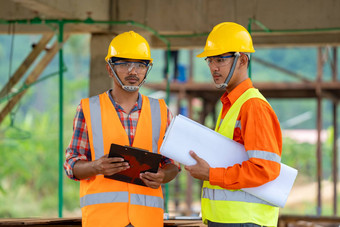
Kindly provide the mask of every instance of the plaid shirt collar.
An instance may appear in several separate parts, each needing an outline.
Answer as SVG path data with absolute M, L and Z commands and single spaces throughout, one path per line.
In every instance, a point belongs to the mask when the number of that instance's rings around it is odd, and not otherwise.
M 141 110 L 142 106 L 142 97 L 140 93 L 138 93 L 138 97 L 137 101 L 135 105 L 131 111 L 132 112 L 136 111 Z M 112 89 L 111 89 L 107 91 L 107 93 L 110 99 L 116 110 L 116 111 L 121 110 L 119 111 L 124 111 L 122 107 L 114 101 L 114 100 L 111 94 Z

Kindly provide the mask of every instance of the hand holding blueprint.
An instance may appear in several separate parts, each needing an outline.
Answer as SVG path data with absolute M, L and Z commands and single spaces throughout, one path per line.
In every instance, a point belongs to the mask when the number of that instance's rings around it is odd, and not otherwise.
M 190 156 L 189 151 L 192 150 L 200 157 L 207 161 L 211 167 L 227 167 L 248 160 L 248 158 L 243 145 L 236 142 L 204 126 L 181 115 L 177 115 L 171 123 L 165 135 L 163 143 L 160 149 L 161 154 L 167 157 L 177 161 L 185 165 L 193 165 L 197 162 Z M 281 163 L 281 168 L 280 175 L 276 179 L 261 186 L 252 188 L 244 188 L 242 190 L 270 203 L 277 206 L 284 207 L 293 184 L 297 175 L 297 170 Z

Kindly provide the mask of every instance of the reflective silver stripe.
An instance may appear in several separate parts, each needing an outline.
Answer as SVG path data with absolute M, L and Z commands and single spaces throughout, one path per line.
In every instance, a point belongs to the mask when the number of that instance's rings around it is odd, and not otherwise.
M 238 120 L 237 119 L 235 126 L 235 128 L 240 128 L 241 131 L 241 122 Z
M 129 201 L 129 196 L 128 192 L 121 191 L 119 192 L 106 192 L 93 194 L 89 194 L 84 196 L 80 198 L 80 206 L 81 208 L 85 206 L 97 204 L 108 203 L 114 203 L 123 202 L 128 203 Z
M 101 120 L 101 110 L 100 105 L 99 96 L 95 96 L 90 98 L 89 97 L 90 109 L 91 120 L 93 139 L 93 144 L 95 152 L 95 158 L 98 159 L 104 155 L 102 127 Z M 149 98 L 150 102 L 151 115 L 152 119 L 152 152 L 157 154 L 158 150 L 158 143 L 161 125 L 161 120 L 160 105 L 158 99 Z
M 150 107 L 151 111 L 152 127 L 152 151 L 153 153 L 157 153 L 158 151 L 158 143 L 161 125 L 161 118 L 160 105 L 158 100 L 149 97 Z
M 101 112 L 99 96 L 95 96 L 89 98 L 90 111 L 93 140 L 92 139 L 94 149 L 95 151 L 95 158 L 96 160 L 103 156 L 104 154 L 103 136 L 102 127 Z
M 274 153 L 265 151 L 257 150 L 248 150 L 247 152 L 249 159 L 252 158 L 257 158 L 272 161 L 279 163 L 281 162 L 281 157 L 278 155 Z
M 234 201 L 243 202 L 256 203 L 268 205 L 273 206 L 275 206 L 250 194 L 246 192 L 238 190 L 237 191 L 233 191 L 221 189 L 217 189 L 203 188 L 203 193 L 202 198 L 206 198 L 211 200 L 220 201 Z
M 138 194 L 130 194 L 130 203 L 134 205 L 139 205 L 151 207 L 162 208 L 163 210 L 163 204 L 164 206 L 163 200 L 161 197 L 153 196 Z

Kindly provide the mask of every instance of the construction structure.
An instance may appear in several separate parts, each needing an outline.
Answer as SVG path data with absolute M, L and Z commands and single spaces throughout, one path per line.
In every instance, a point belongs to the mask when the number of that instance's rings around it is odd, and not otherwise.
M 222 21 L 235 21 L 245 26 L 252 34 L 255 47 L 273 47 L 314 46 L 318 47 L 317 76 L 316 80 L 312 81 L 288 70 L 256 58 L 253 61 L 282 72 L 299 79 L 297 83 L 283 83 L 263 82 L 254 84 L 266 98 L 312 98 L 317 100 L 317 124 L 318 135 L 316 155 L 318 160 L 317 176 L 318 180 L 317 212 L 320 216 L 322 207 L 321 194 L 322 164 L 320 135 L 322 127 L 322 114 L 321 107 L 323 99 L 330 99 L 333 104 L 333 116 L 334 138 L 338 135 L 337 109 L 340 96 L 340 82 L 338 78 L 338 59 L 337 47 L 340 43 L 340 2 L 336 0 L 330 0 L 326 2 L 322 0 L 281 1 L 259 0 L 254 1 L 240 0 L 216 0 L 212 1 L 206 0 L 199 1 L 193 0 L 182 1 L 178 0 L 163 1 L 153 0 L 104 0 L 99 3 L 89 0 L 75 0 L 70 2 L 66 0 L 45 1 L 41 0 L 0 0 L 0 33 L 7 34 L 12 30 L 17 34 L 44 34 L 39 42 L 6 84 L 0 86 L 0 98 L 4 97 L 23 77 L 33 63 L 41 53 L 45 52 L 44 56 L 23 83 L 28 86 L 38 80 L 41 73 L 57 53 L 59 58 L 60 120 L 60 166 L 62 166 L 63 148 L 62 134 L 63 130 L 62 122 L 63 108 L 63 51 L 62 46 L 73 33 L 91 33 L 91 61 L 89 91 L 90 96 L 102 92 L 111 88 L 111 83 L 102 64 L 108 44 L 114 35 L 129 30 L 134 30 L 146 37 L 152 48 L 159 48 L 169 50 L 203 48 L 208 33 L 214 25 Z M 206 117 L 215 110 L 215 105 L 222 93 L 209 83 L 196 83 L 194 79 L 194 72 L 190 63 L 189 68 L 189 80 L 185 83 L 171 83 L 168 78 L 161 83 L 147 84 L 149 88 L 156 90 L 164 90 L 167 94 L 176 93 L 179 99 L 187 99 L 189 118 L 192 113 L 191 105 L 193 98 L 198 97 L 203 101 L 203 108 L 198 121 L 204 123 Z M 333 215 L 337 213 L 337 192 L 338 166 L 337 145 L 334 139 L 333 146 Z M 24 89 L 12 96 L 4 108 L 0 110 L 0 125 L 27 90 Z M 331 64 L 332 72 L 332 81 L 328 82 L 323 81 L 323 68 L 326 62 Z M 55 34 L 58 38 L 49 50 L 45 50 L 46 44 L 51 41 Z M 186 197 L 190 198 L 190 187 Z M 325 56 L 331 56 L 327 62 Z

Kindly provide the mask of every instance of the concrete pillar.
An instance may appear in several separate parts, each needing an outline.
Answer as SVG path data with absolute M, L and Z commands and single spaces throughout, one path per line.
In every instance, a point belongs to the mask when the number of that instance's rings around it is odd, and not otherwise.
M 109 77 L 106 68 L 105 57 L 106 57 L 109 45 L 114 36 L 105 34 L 92 34 L 91 39 L 91 50 L 90 48 L 91 55 L 90 70 L 89 93 L 90 97 L 104 92 L 112 87 L 113 80 Z

